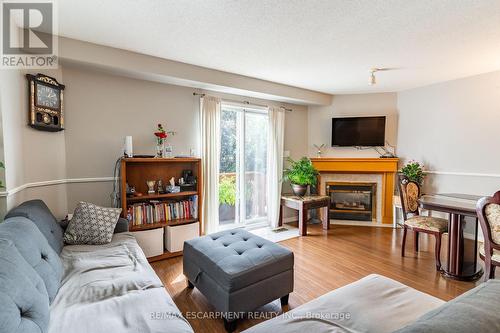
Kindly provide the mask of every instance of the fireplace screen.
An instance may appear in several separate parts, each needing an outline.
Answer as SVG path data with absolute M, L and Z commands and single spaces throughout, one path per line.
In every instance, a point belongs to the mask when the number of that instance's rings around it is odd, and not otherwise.
M 330 207 L 330 219 L 348 220 L 367 221 L 371 221 L 376 218 L 376 200 L 375 196 L 376 192 L 376 183 L 361 183 L 339 182 L 327 183 L 327 193 L 329 194 L 331 202 Z

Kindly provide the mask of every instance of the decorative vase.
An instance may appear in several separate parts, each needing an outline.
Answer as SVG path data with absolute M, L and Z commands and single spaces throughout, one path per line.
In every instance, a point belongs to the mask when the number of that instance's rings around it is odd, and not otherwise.
M 164 156 L 164 140 L 158 138 L 157 141 L 156 147 L 156 151 L 155 158 L 163 158 Z
M 164 146 L 164 157 L 167 158 L 172 158 L 173 156 L 173 148 L 171 144 L 167 143 Z
M 305 185 L 291 184 L 292 189 L 295 195 L 298 196 L 303 196 L 306 194 L 308 185 Z
M 321 145 L 314 144 L 313 146 L 317 149 L 317 157 L 320 158 L 322 157 L 322 150 L 325 146 L 325 144 L 321 144 Z

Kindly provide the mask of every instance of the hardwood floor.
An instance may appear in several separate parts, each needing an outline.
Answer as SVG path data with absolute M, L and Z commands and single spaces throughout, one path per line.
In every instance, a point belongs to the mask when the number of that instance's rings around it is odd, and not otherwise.
M 284 310 L 294 308 L 332 290 L 346 285 L 372 273 L 383 275 L 401 282 L 416 289 L 444 300 L 449 300 L 481 283 L 482 279 L 475 282 L 463 282 L 445 279 L 435 270 L 434 253 L 434 239 L 424 234 L 420 235 L 420 253 L 414 253 L 412 233 L 408 234 L 405 258 L 400 255 L 402 233 L 401 229 L 345 226 L 333 226 L 329 231 L 323 231 L 320 225 L 313 225 L 308 228 L 308 236 L 290 239 L 279 243 L 293 251 L 295 256 L 295 283 L 294 292 L 290 295 L 289 304 Z M 200 319 L 194 318 L 197 311 L 203 316 L 209 311 L 215 311 L 196 288 L 192 290 L 186 288 L 187 283 L 182 273 L 182 257 L 151 263 L 177 305 L 189 321 L 195 332 L 225 332 L 221 319 Z M 247 319 L 238 322 L 238 332 L 266 319 Z M 282 311 L 278 300 L 259 309 L 270 313 Z M 443 240 L 442 258 L 443 266 L 446 262 L 446 236 Z

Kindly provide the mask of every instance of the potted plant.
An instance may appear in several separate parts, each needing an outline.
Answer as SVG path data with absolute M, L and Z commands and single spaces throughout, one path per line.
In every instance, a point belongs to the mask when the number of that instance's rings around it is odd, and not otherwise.
M 295 161 L 290 158 L 288 160 L 289 164 L 290 163 L 289 167 L 284 170 L 284 175 L 283 180 L 290 181 L 294 194 L 298 196 L 304 196 L 307 191 L 307 187 L 310 185 L 315 185 L 317 181 L 318 171 L 314 167 L 310 159 L 306 157 L 304 157 L 299 160 Z
M 225 176 L 227 177 L 222 177 L 219 183 L 219 217 L 221 221 L 227 221 L 234 220 L 235 216 L 236 192 L 236 181 L 235 177 Z
M 409 180 L 414 182 L 421 186 L 422 186 L 425 175 L 424 169 L 424 165 L 419 163 L 418 161 L 410 160 L 401 170 L 401 174 Z

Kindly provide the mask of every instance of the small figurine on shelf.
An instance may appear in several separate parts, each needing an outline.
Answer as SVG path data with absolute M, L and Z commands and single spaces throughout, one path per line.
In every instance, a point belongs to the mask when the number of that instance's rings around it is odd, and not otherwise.
M 133 197 L 135 195 L 136 191 L 135 187 L 131 186 L 130 187 L 128 183 L 126 183 L 126 196 L 129 197 Z
M 179 193 L 180 191 L 180 187 L 175 185 L 175 179 L 173 176 L 169 181 L 170 185 L 168 186 L 167 187 L 167 192 L 172 193 Z
M 322 150 L 325 146 L 325 144 L 318 145 L 314 144 L 313 145 L 317 150 L 317 157 L 320 158 L 321 158 L 322 154 Z
M 154 194 L 156 193 L 155 188 L 155 184 L 157 183 L 153 180 L 149 180 L 147 181 L 146 182 L 146 183 L 148 187 L 148 195 Z
M 161 179 L 157 181 L 157 188 L 158 194 L 164 194 L 165 192 L 162 181 Z

